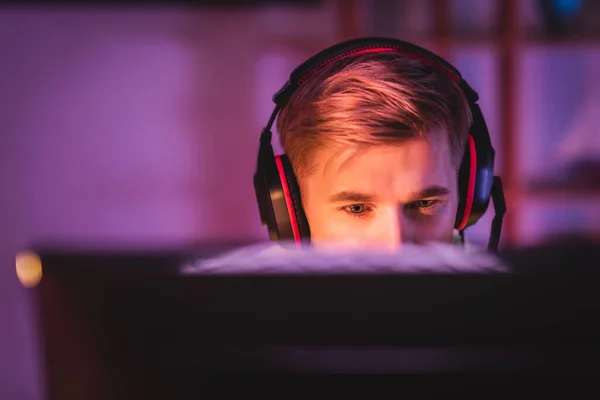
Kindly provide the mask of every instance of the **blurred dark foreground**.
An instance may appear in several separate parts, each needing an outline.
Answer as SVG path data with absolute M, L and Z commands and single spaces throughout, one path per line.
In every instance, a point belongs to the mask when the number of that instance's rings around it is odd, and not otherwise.
M 32 292 L 38 306 L 48 399 L 110 399 L 199 398 L 209 393 L 263 394 L 268 393 L 314 395 L 324 389 L 335 389 L 337 394 L 414 393 L 422 395 L 472 392 L 487 398 L 489 393 L 520 393 L 533 386 L 537 395 L 554 392 L 574 376 L 600 376 L 600 245 L 586 238 L 565 238 L 537 247 L 507 249 L 497 258 L 505 268 L 463 268 L 470 263 L 482 262 L 482 257 L 421 249 L 429 267 L 418 264 L 416 252 L 397 269 L 380 268 L 343 273 L 343 263 L 352 263 L 350 256 L 336 266 L 335 272 L 296 269 L 292 275 L 275 268 L 224 274 L 198 269 L 182 274 L 183 267 L 225 253 L 235 246 L 211 245 L 160 252 L 114 252 L 52 248 L 37 249 L 43 261 L 43 280 Z M 553 377 L 540 386 L 529 379 L 535 376 Z M 571 396 L 574 389 L 589 391 L 591 387 L 578 385 L 568 389 Z M 443 268 L 429 268 L 437 256 Z M 404 269 L 416 262 L 420 267 Z

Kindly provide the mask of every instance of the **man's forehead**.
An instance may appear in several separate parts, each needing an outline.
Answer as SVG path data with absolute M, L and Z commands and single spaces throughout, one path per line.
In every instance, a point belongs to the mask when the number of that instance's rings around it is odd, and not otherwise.
M 449 186 L 454 173 L 449 151 L 440 151 L 440 144 L 422 140 L 412 140 L 398 145 L 366 146 L 327 148 L 320 153 L 315 178 L 321 182 L 322 189 L 329 193 L 343 191 L 359 192 L 371 195 L 377 194 L 381 196 L 391 195 L 396 196 L 419 191 L 432 186 Z
M 437 169 L 447 170 L 452 168 L 451 158 L 448 147 L 436 142 L 415 139 L 398 144 L 368 146 L 368 145 L 328 147 L 323 148 L 317 156 L 317 168 L 324 177 L 334 177 L 365 172 L 372 172 L 380 175 L 401 172 L 433 172 Z

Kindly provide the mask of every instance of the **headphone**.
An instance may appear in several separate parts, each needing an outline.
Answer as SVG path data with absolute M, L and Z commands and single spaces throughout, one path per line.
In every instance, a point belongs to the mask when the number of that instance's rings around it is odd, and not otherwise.
M 488 245 L 489 250 L 497 250 L 503 217 L 506 207 L 500 178 L 494 175 L 495 153 L 483 115 L 477 102 L 479 97 L 463 78 L 457 69 L 448 62 L 430 51 L 410 43 L 396 39 L 372 37 L 349 40 L 332 46 L 315 55 L 293 70 L 288 81 L 273 97 L 275 108 L 266 126 L 261 133 L 256 172 L 254 176 L 254 186 L 262 224 L 267 226 L 270 238 L 274 241 L 294 241 L 298 246 L 310 240 L 310 228 L 303 209 L 299 186 L 288 158 L 285 154 L 275 156 L 271 142 L 272 137 L 271 128 L 280 111 L 288 102 L 295 91 L 318 71 L 332 62 L 365 54 L 382 53 L 395 53 L 414 60 L 419 60 L 458 84 L 467 99 L 473 118 L 458 175 L 459 202 L 454 228 L 459 231 L 462 238 L 464 229 L 475 224 L 487 211 L 491 198 L 493 198 L 496 215 L 492 223 L 492 230 Z

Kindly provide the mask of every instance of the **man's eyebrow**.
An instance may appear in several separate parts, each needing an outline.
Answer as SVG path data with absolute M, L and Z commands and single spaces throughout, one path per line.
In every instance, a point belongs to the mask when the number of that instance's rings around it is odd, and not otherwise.
M 375 201 L 375 197 L 371 195 L 354 191 L 347 191 L 345 190 L 330 196 L 329 201 L 334 203 L 345 202 L 368 203 Z M 432 186 L 420 191 L 412 193 L 409 198 L 413 201 L 434 197 L 439 197 L 447 195 L 451 192 L 447 187 L 437 186 Z
M 352 191 L 342 191 L 330 196 L 329 201 L 334 203 L 339 202 L 347 202 L 368 203 L 374 201 L 374 197 L 370 195 L 358 192 Z
M 417 200 L 426 198 L 444 196 L 449 194 L 450 190 L 446 187 L 440 186 L 435 185 L 414 193 L 410 197 Z

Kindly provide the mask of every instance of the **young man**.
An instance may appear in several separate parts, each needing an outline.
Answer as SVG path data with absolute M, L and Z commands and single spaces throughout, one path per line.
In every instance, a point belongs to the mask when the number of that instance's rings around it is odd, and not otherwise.
M 277 127 L 280 134 L 280 142 L 291 163 L 300 188 L 302 203 L 310 228 L 310 240 L 314 246 L 330 245 L 363 246 L 385 250 L 395 250 L 404 243 L 460 240 L 454 229 L 458 203 L 457 175 L 465 148 L 472 117 L 465 96 L 457 84 L 422 62 L 392 53 L 366 54 L 333 62 L 313 76 L 296 91 L 279 115 Z
M 462 242 L 461 232 L 478 221 L 493 200 L 495 214 L 487 249 L 497 250 L 505 207 L 500 177 L 494 176 L 494 151 L 481 110 L 477 104 L 478 96 L 454 67 L 427 50 L 399 40 L 382 38 L 362 38 L 339 43 L 315 55 L 294 70 L 289 80 L 274 96 L 276 107 L 261 135 L 254 185 L 261 218 L 272 240 L 296 242 L 296 248 L 307 242 L 317 248 L 331 245 L 396 251 L 403 243 Z M 271 144 L 271 128 L 276 120 L 284 155 L 275 156 Z

